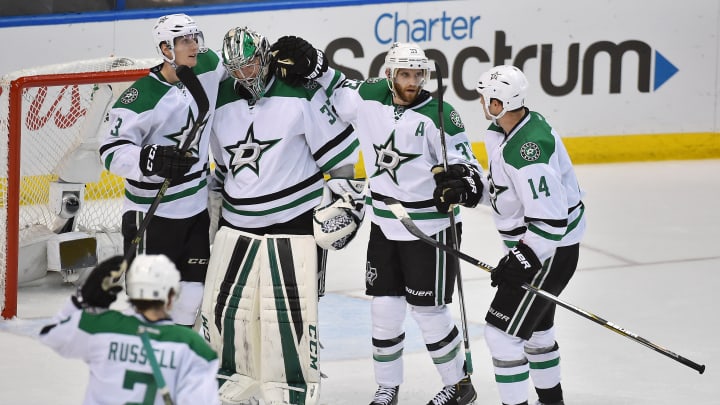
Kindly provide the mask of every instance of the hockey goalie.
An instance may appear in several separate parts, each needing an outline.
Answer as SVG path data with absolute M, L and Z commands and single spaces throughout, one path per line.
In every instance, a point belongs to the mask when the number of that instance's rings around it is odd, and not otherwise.
M 320 383 L 318 325 L 318 297 L 323 295 L 325 257 L 326 249 L 333 250 L 341 249 L 353 239 L 364 216 L 364 207 L 362 203 L 363 181 L 347 179 L 329 179 L 321 203 L 313 211 L 314 235 L 258 235 L 222 226 L 215 235 L 205 288 L 201 319 L 204 335 L 221 358 L 220 395 L 225 404 L 256 404 L 261 397 L 266 404 L 285 404 L 308 405 L 318 404 Z
M 230 77 L 220 87 L 210 140 L 215 167 L 213 185 L 222 197 L 210 207 L 221 206 L 206 278 L 201 317 L 204 335 L 220 357 L 220 397 L 225 404 L 317 405 L 320 397 L 320 363 L 318 321 L 318 298 L 323 295 L 326 250 L 341 249 L 351 241 L 363 217 L 364 181 L 354 179 L 354 168 L 358 155 L 358 143 L 351 126 L 335 117 L 325 94 L 318 85 L 311 83 L 297 89 L 275 80 L 269 66 L 271 57 L 267 38 L 249 28 L 237 27 L 228 31 L 223 41 L 222 58 Z

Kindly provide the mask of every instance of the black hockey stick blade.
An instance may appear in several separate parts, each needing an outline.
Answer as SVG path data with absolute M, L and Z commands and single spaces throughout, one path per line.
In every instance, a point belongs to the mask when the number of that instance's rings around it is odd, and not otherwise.
M 198 108 L 198 115 L 196 118 L 192 128 L 186 137 L 180 149 L 180 153 L 185 153 L 189 149 L 197 135 L 198 130 L 204 125 L 205 117 L 209 111 L 209 100 L 198 78 L 190 67 L 183 65 L 179 65 L 176 70 L 177 76 L 190 93 L 195 101 Z
M 548 300 L 570 311 L 647 347 L 703 374 L 706 366 L 694 362 L 652 342 L 612 322 L 606 320 L 599 316 L 564 301 L 552 294 L 526 283 L 520 287 L 531 293 Z M 495 268 L 460 251 L 433 239 L 419 229 L 400 202 L 393 198 L 385 198 L 384 203 L 411 234 L 430 245 L 442 250 L 488 272 L 492 272 Z

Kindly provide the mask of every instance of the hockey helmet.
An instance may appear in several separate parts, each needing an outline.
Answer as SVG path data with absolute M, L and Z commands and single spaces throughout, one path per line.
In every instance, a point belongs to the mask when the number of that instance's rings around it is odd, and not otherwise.
M 393 84 L 395 79 L 396 73 L 398 69 L 420 69 L 424 70 L 424 75 L 420 87 L 422 87 L 428 82 L 430 77 L 431 65 L 423 50 L 416 43 L 408 43 L 394 42 L 387 53 L 385 59 L 385 67 L 389 70 L 388 79 L 388 85 L 391 91 L 394 91 Z
M 142 254 L 137 256 L 133 261 L 126 275 L 126 292 L 130 300 L 161 301 L 167 303 L 169 292 L 172 290 L 179 295 L 180 287 L 180 274 L 175 265 L 166 255 L 146 255 Z
M 176 38 L 189 36 L 197 41 L 199 48 L 199 52 L 203 53 L 207 51 L 204 41 L 203 33 L 199 29 L 194 20 L 186 14 L 173 14 L 160 17 L 157 21 L 152 30 L 155 49 L 165 61 L 174 64 L 175 58 L 174 47 Z M 172 59 L 168 58 L 163 54 L 161 44 L 166 43 L 172 55 Z
M 222 55 L 223 63 L 230 76 L 234 78 L 236 82 L 248 91 L 254 99 L 259 99 L 264 95 L 270 62 L 270 44 L 266 37 L 246 27 L 237 27 L 229 30 L 224 37 L 222 49 Z
M 520 69 L 511 65 L 501 65 L 492 68 L 481 75 L 476 86 L 476 90 L 483 96 L 485 112 L 492 118 L 494 123 L 508 111 L 516 110 L 524 106 L 529 85 L 526 77 Z M 489 111 L 489 104 L 491 99 L 497 99 L 502 103 L 503 109 L 498 115 L 492 115 Z

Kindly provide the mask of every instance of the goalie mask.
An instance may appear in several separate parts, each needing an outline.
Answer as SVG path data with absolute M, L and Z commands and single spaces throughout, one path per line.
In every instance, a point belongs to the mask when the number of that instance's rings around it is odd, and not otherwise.
M 236 27 L 228 31 L 223 39 L 222 54 L 223 64 L 230 76 L 234 78 L 236 82 L 249 92 L 253 99 L 257 100 L 264 95 L 269 71 L 270 59 L 270 44 L 265 37 L 246 27 L 242 28 Z
M 313 212 L 313 228 L 316 244 L 325 250 L 339 250 L 346 246 L 355 236 L 364 216 L 365 207 L 364 202 L 364 193 L 365 181 L 353 179 L 330 179 L 327 183 L 321 204 Z
M 388 70 L 388 86 L 394 94 L 394 83 L 396 75 L 398 69 L 420 69 L 424 71 L 424 75 L 422 81 L 419 85 L 420 89 L 429 81 L 431 68 L 429 61 L 424 52 L 416 43 L 408 43 L 394 42 L 385 57 L 385 65 Z
M 203 53 L 207 51 L 204 41 L 203 33 L 199 29 L 194 20 L 185 14 L 173 14 L 160 17 L 154 26 L 152 32 L 155 48 L 162 58 L 174 66 L 175 58 L 174 46 L 176 38 L 184 37 L 188 37 L 196 41 L 199 47 L 198 52 Z M 171 59 L 165 56 L 162 51 L 162 43 L 168 46 L 172 57 Z
M 169 293 L 172 288 L 178 295 L 180 291 L 180 274 L 175 265 L 172 261 L 164 255 L 139 255 L 133 261 L 126 275 L 126 292 L 130 300 L 160 301 L 167 303 Z
M 476 86 L 476 90 L 483 96 L 484 102 L 484 108 L 487 115 L 492 118 L 493 123 L 497 126 L 497 119 L 501 118 L 508 111 L 516 110 L 524 106 L 528 88 L 529 87 L 527 79 L 523 72 L 517 67 L 509 65 L 500 65 L 492 68 L 481 75 Z M 498 99 L 502 104 L 503 110 L 496 115 L 492 115 L 489 110 L 489 106 L 491 99 Z

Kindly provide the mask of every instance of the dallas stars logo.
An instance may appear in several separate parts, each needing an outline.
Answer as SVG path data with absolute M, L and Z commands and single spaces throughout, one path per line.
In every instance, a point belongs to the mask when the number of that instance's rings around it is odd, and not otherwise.
M 497 214 L 501 214 L 500 213 L 497 207 L 497 199 L 500 194 L 508 189 L 508 187 L 500 186 L 494 183 L 492 175 L 492 165 L 489 168 L 488 178 L 489 192 L 490 202 L 493 209 Z
M 410 161 L 421 155 L 417 154 L 413 154 L 403 153 L 395 148 L 395 131 L 393 131 L 388 139 L 383 145 L 373 145 L 376 155 L 376 160 L 375 165 L 377 169 L 375 173 L 370 177 L 375 177 L 384 173 L 388 174 L 395 184 L 398 184 L 397 177 L 397 171 L 401 165 Z
M 164 137 L 174 142 L 179 149 L 189 134 L 190 130 L 196 124 L 196 119 L 191 108 L 188 113 L 187 119 L 185 124 L 178 132 L 166 135 Z M 187 150 L 195 155 L 199 155 L 199 151 L 197 147 L 201 136 L 207 123 L 207 119 L 206 117 L 202 123 L 201 123 L 197 132 L 194 138 L 191 142 L 190 148 Z
M 281 140 L 259 141 L 254 138 L 254 124 L 250 124 L 245 139 L 240 141 L 234 145 L 223 147 L 230 155 L 229 168 L 235 176 L 243 169 L 247 167 L 259 176 L 259 161 L 262 155 L 273 146 Z

